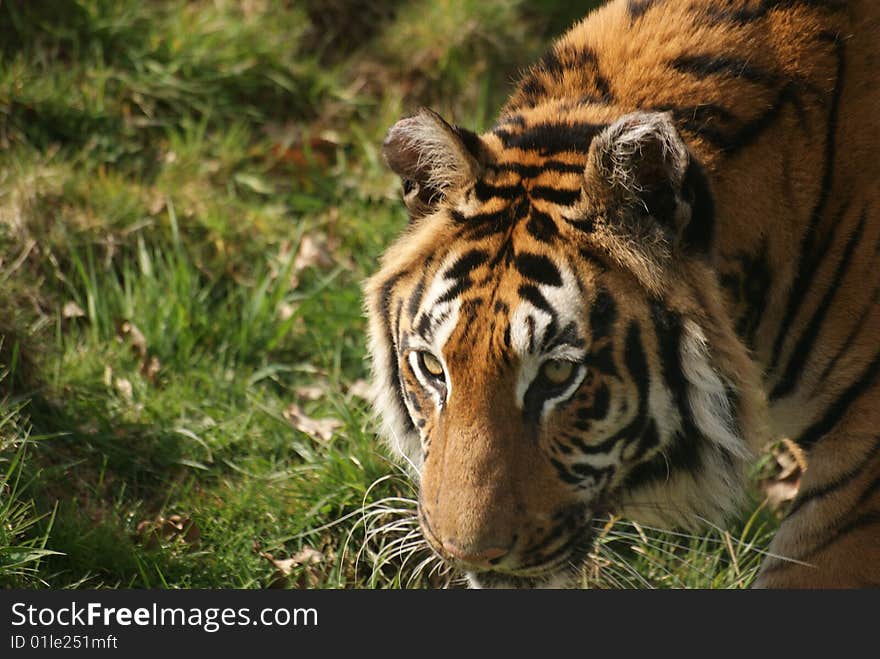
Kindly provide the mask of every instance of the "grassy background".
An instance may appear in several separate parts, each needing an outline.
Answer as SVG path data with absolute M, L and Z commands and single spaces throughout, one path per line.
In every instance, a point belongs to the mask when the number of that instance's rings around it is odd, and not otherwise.
M 359 283 L 374 269 L 377 256 L 406 221 L 394 178 L 383 166 L 378 150 L 384 131 L 398 117 L 424 104 L 473 129 L 489 126 L 517 71 L 595 2 L 426 1 L 112 0 L 7 0 L 0 4 L 0 396 L 0 587 L 398 587 L 458 583 L 421 552 L 412 516 L 412 489 L 379 446 L 361 389 L 367 373 Z M 759 509 L 739 523 L 733 535 L 720 531 L 696 538 L 619 523 L 603 536 L 591 582 L 611 586 L 744 586 L 750 582 L 774 519 Z

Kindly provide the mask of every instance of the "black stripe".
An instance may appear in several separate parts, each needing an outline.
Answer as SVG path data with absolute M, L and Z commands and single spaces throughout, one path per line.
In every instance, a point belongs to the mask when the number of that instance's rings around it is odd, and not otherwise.
M 629 0 L 628 7 L 628 11 L 631 21 L 633 22 L 641 18 L 650 8 L 656 4 L 658 0 Z
M 519 163 L 509 162 L 488 165 L 486 169 L 490 173 L 513 172 L 519 175 L 523 178 L 534 178 L 546 172 L 580 174 L 584 172 L 584 166 L 580 164 L 572 164 L 550 159 L 543 162 L 539 165 L 527 165 Z
M 691 156 L 682 185 L 682 191 L 690 206 L 691 216 L 682 236 L 682 240 L 685 245 L 701 253 L 708 253 L 712 245 L 715 232 L 715 207 L 714 200 L 706 174 L 702 166 Z
M 601 73 L 596 52 L 588 46 L 573 46 L 568 45 L 556 47 L 547 53 L 538 63 L 536 72 L 543 72 L 558 81 L 567 70 L 575 70 L 579 75 L 589 70 L 593 75 L 593 82 L 601 100 L 607 102 L 612 99 L 609 82 L 605 76 Z
M 586 357 L 585 362 L 589 368 L 593 369 L 607 376 L 618 376 L 618 370 L 614 358 L 613 345 L 609 343 L 599 349 L 593 351 Z
M 496 251 L 488 267 L 490 272 L 481 284 L 488 283 L 493 277 L 493 273 L 500 264 L 509 265 L 513 262 L 514 250 L 512 236 L 512 231 L 508 228 L 504 239 Z
M 854 507 L 854 508 L 862 505 L 879 492 L 880 492 L 880 475 L 867 486 L 860 496 Z
M 483 303 L 483 298 L 479 297 L 473 297 L 473 298 L 461 301 L 459 312 L 459 318 L 457 326 L 461 330 L 457 336 L 456 343 L 459 347 L 461 355 L 464 361 L 467 361 L 467 357 L 473 350 L 473 346 L 476 341 L 471 339 L 473 332 L 482 330 L 476 323 L 478 314 Z
M 647 359 L 644 349 L 640 325 L 635 321 L 631 321 L 628 327 L 625 341 L 624 356 L 624 363 L 630 378 L 637 391 L 638 406 L 636 415 L 631 423 L 623 431 L 629 439 L 641 435 L 644 431 L 647 421 L 650 374 Z
M 529 192 L 529 196 L 533 199 L 545 200 L 560 206 L 569 206 L 574 204 L 580 199 L 581 193 L 581 189 L 562 189 L 545 186 L 535 186 Z
M 573 475 L 564 464 L 555 459 L 551 458 L 550 461 L 560 478 L 565 482 L 571 484 L 580 484 L 581 480 L 579 477 Z
M 730 56 L 710 54 L 701 54 L 697 55 L 682 55 L 671 61 L 670 66 L 676 70 L 685 73 L 701 78 L 713 75 L 731 76 L 737 78 L 742 78 L 749 81 L 773 86 L 777 85 L 779 80 L 778 76 L 753 66 L 746 60 Z
M 555 543 L 556 540 L 561 538 L 575 530 L 579 529 L 584 512 L 584 507 L 581 503 L 554 515 L 553 522 L 557 524 L 549 530 L 544 536 L 528 544 L 522 554 L 529 555 L 534 553 L 542 548 Z
M 688 382 L 683 372 L 680 354 L 682 334 L 683 333 L 681 320 L 675 313 L 668 309 L 660 301 L 651 301 L 651 313 L 658 344 L 658 349 L 663 376 L 684 419 L 689 418 Z
M 797 108 L 801 103 L 797 84 L 789 83 L 782 87 L 768 109 L 762 114 L 744 123 L 727 142 L 723 148 L 727 155 L 731 155 L 745 148 L 751 144 L 768 129 L 771 127 L 784 108 L 791 104 Z
M 591 65 L 595 66 L 597 59 L 596 52 L 586 46 L 572 46 L 568 45 L 555 47 L 546 53 L 539 61 L 537 65 L 538 70 L 543 71 L 556 78 L 567 69 L 580 69 L 585 66 Z
M 407 311 L 411 322 L 415 318 L 422 300 L 425 287 L 425 281 L 428 274 L 426 270 L 422 275 L 417 285 L 414 289 L 409 299 L 407 306 Z
M 807 490 L 801 490 L 790 508 L 787 516 L 792 517 L 805 504 L 817 498 L 826 496 L 845 486 L 864 472 L 880 451 L 880 440 L 875 439 L 874 445 L 864 458 L 857 465 L 814 488 Z
M 660 438 L 655 419 L 651 419 L 646 430 L 640 439 L 638 449 L 632 460 L 636 461 L 640 460 L 648 453 L 659 446 L 660 442 Z
M 453 209 L 449 212 L 454 222 L 459 225 L 467 223 L 468 219 L 465 215 L 457 210 Z
M 591 215 L 580 219 L 576 219 L 565 217 L 563 217 L 564 221 L 573 228 L 584 233 L 590 233 L 594 231 L 595 227 L 596 217 Z
M 660 302 L 654 301 L 651 305 L 651 313 L 658 344 L 658 354 L 663 377 L 671 393 L 681 419 L 681 429 L 675 433 L 671 447 L 633 469 L 627 477 L 624 486 L 636 486 L 649 482 L 666 481 L 672 472 L 679 470 L 697 473 L 701 465 L 700 434 L 693 419 L 688 394 L 688 382 L 683 373 L 680 356 L 682 329 L 681 319 L 673 312 L 664 307 Z
M 603 338 L 611 336 L 617 316 L 616 302 L 612 296 L 604 286 L 598 286 L 594 299 L 592 303 L 589 317 L 590 329 L 593 343 Z
M 552 446 L 552 449 L 564 455 L 570 455 L 572 452 L 572 448 L 569 446 L 557 440 Z
M 597 124 L 585 123 L 547 123 L 531 127 L 518 134 L 511 134 L 504 131 L 496 131 L 496 135 L 501 139 L 505 148 L 518 148 L 524 150 L 538 151 L 544 157 L 566 152 L 586 153 L 595 135 L 606 126 Z
M 569 468 L 583 480 L 587 478 L 592 478 L 597 484 L 605 476 L 609 475 L 615 470 L 615 466 L 598 467 L 591 465 L 588 463 L 573 463 Z
M 470 153 L 476 157 L 479 157 L 484 148 L 481 138 L 475 133 L 463 127 L 455 125 L 452 128 Z
M 561 346 L 567 346 L 575 348 L 582 348 L 585 344 L 583 339 L 578 336 L 576 323 L 572 321 L 564 328 L 560 331 L 552 335 L 548 332 L 542 348 L 546 353 Z
M 389 349 L 385 355 L 387 372 L 392 373 L 395 395 L 394 400 L 398 408 L 398 418 L 404 418 L 405 432 L 417 432 L 402 397 L 403 385 L 398 364 L 397 342 L 391 326 L 391 307 L 393 289 L 400 280 L 409 273 L 403 272 L 394 275 L 387 280 L 380 289 L 380 315 L 383 333 Z
M 755 105 L 759 107 L 767 105 L 767 109 L 761 114 L 748 120 L 738 122 L 734 114 L 726 108 L 713 104 L 683 108 L 663 106 L 652 108 L 658 111 L 669 111 L 680 128 L 698 135 L 727 155 L 732 155 L 747 147 L 771 127 L 784 108 L 791 104 L 796 108 L 802 106 L 797 85 L 789 82 L 779 90 L 775 98 L 768 104 L 762 102 Z M 725 131 L 720 128 L 719 122 L 738 127 L 732 131 Z
M 543 294 L 536 286 L 528 284 L 521 284 L 518 289 L 518 295 L 523 298 L 537 308 L 550 315 L 555 321 L 556 317 L 556 312 Z
M 488 238 L 493 237 L 505 232 L 508 227 L 500 224 L 484 223 L 471 227 L 460 236 L 464 239 L 473 242 L 480 242 Z
M 597 66 L 594 75 L 594 83 L 598 92 L 599 92 L 601 100 L 609 103 L 613 101 L 613 95 L 610 88 L 610 82 L 605 76 L 600 73 Z M 594 102 L 591 98 L 591 102 Z
M 592 104 L 599 105 L 607 105 L 612 102 L 611 98 L 599 96 L 594 94 L 585 94 L 578 97 L 578 99 L 572 104 L 575 106 L 579 106 Z
M 789 333 L 792 324 L 808 292 L 812 276 L 817 268 L 815 262 L 810 258 L 819 222 L 824 214 L 830 195 L 835 163 L 836 147 L 836 138 L 839 104 L 843 88 L 844 62 L 844 48 L 841 42 L 836 41 L 837 65 L 837 76 L 830 102 L 825 144 L 823 172 L 818 198 L 811 214 L 809 224 L 801 241 L 798 265 L 786 306 L 785 313 L 778 329 L 772 353 L 771 369 L 775 367 L 781 351 L 782 342 Z
M 580 408 L 576 411 L 576 415 L 579 420 L 600 420 L 606 417 L 610 408 L 610 391 L 607 385 L 603 383 L 598 386 L 593 393 L 591 404 L 589 407 L 584 407 Z
M 625 426 L 608 438 L 597 444 L 577 444 L 584 454 L 608 453 L 621 441 L 629 442 L 639 440 L 646 431 L 648 423 L 648 407 L 649 381 L 650 375 L 641 337 L 641 331 L 639 325 L 634 321 L 629 324 L 625 344 L 625 364 L 630 378 L 637 391 L 637 410 L 631 421 Z
M 476 241 L 502 231 L 508 227 L 510 223 L 510 214 L 511 210 L 508 206 L 497 211 L 490 213 L 479 213 L 469 217 L 461 216 L 460 222 L 464 227 L 460 234 L 461 237 L 466 240 Z
M 559 232 L 558 228 L 550 215 L 533 208 L 526 224 L 526 229 L 531 236 L 543 243 L 550 243 L 558 236 Z
M 514 262 L 514 266 L 519 273 L 524 277 L 540 284 L 556 287 L 562 286 L 562 280 L 559 268 L 547 256 L 526 252 L 521 252 L 515 256 Z
M 537 75 L 532 74 L 525 77 L 520 81 L 519 88 L 521 93 L 529 98 L 529 99 L 533 105 L 537 99 L 546 94 L 547 90 L 543 83 Z
M 431 341 L 432 320 L 429 312 L 425 312 L 417 323 L 415 328 L 417 333 L 427 342 Z
M 486 263 L 489 258 L 489 254 L 483 250 L 474 249 L 467 252 L 458 258 L 452 265 L 448 267 L 444 273 L 444 278 L 449 279 L 459 279 L 469 276 L 473 270 Z
M 880 353 L 866 368 L 858 379 L 852 383 L 825 413 L 821 419 L 812 425 L 796 439 L 797 443 L 806 449 L 810 448 L 818 441 L 834 428 L 848 410 L 850 405 L 874 383 L 880 371 Z
M 824 11 L 838 11 L 846 7 L 846 0 L 763 0 L 757 7 L 731 7 L 711 6 L 706 9 L 706 15 L 714 22 L 719 23 L 726 22 L 743 25 L 763 19 L 773 10 L 782 10 L 800 6 L 812 8 Z
M 421 414 L 422 412 L 422 407 L 415 392 L 413 390 L 407 389 L 407 397 L 411 405 L 415 412 Z
M 843 278 L 849 267 L 854 250 L 862 235 L 867 215 L 864 210 L 856 229 L 850 237 L 835 271 L 832 281 L 809 322 L 792 349 L 791 356 L 782 377 L 770 394 L 770 399 L 774 400 L 789 394 L 797 385 L 803 372 L 808 357 L 812 354 L 812 350 L 826 316 L 839 289 Z
M 518 183 L 511 185 L 495 185 L 479 180 L 474 187 L 474 191 L 477 197 L 480 201 L 485 202 L 493 198 L 499 198 L 507 200 L 512 200 L 524 194 L 524 188 Z
M 877 305 L 880 300 L 880 285 L 874 289 L 874 291 L 868 303 L 864 308 L 857 319 L 851 323 L 851 328 L 845 340 L 817 379 L 817 383 L 821 384 L 824 383 L 843 356 L 848 354 L 854 340 L 861 330 L 865 328 L 865 323 L 869 314 L 875 310 Z
M 831 229 L 824 237 L 820 245 L 816 245 L 817 236 L 814 232 L 802 247 L 799 268 L 789 292 L 786 314 L 783 319 L 782 324 L 787 324 L 786 334 L 779 333 L 776 337 L 770 366 L 773 370 L 779 364 L 785 339 L 793 335 L 790 327 L 796 319 L 797 313 L 803 305 L 809 294 L 815 290 L 814 280 L 818 275 L 821 266 L 833 246 L 837 230 L 843 224 L 845 216 L 849 208 L 849 200 L 845 200 L 831 225 Z
M 696 125 L 708 123 L 714 121 L 719 121 L 728 124 L 735 123 L 737 119 L 736 115 L 730 110 L 724 106 L 712 103 L 705 103 L 700 105 L 688 106 L 661 105 L 653 106 L 649 109 L 659 112 L 670 112 L 676 121 L 685 124 L 691 122 Z
M 751 255 L 744 252 L 740 252 L 730 259 L 739 262 L 741 275 L 733 278 L 736 283 L 732 288 L 738 302 L 743 302 L 744 311 L 741 316 L 737 319 L 736 332 L 749 348 L 754 348 L 755 335 L 766 311 L 768 298 L 772 282 L 772 277 L 767 257 L 767 242 L 765 238 L 761 244 L 759 251 L 755 254 Z
M 526 321 L 528 336 L 528 344 L 527 349 L 529 353 L 534 352 L 535 328 L 535 320 L 532 315 L 528 315 L 525 320 Z M 527 413 L 530 411 L 534 411 L 534 406 L 529 404 L 529 391 L 525 396 L 525 406 Z M 540 411 L 540 405 L 537 410 Z M 530 387 L 530 391 L 534 390 Z
M 468 277 L 464 277 L 457 280 L 455 284 L 446 291 L 436 302 L 437 305 L 451 301 L 457 298 L 470 289 L 473 285 L 473 281 Z
M 401 333 L 401 321 L 404 302 L 401 298 L 396 304 L 393 322 L 393 331 L 396 338 L 395 342 L 399 347 L 406 340 L 402 340 Z M 399 350 L 401 353 L 403 350 Z
M 860 530 L 868 526 L 880 525 L 880 510 L 871 510 L 863 514 L 831 533 L 829 537 L 809 550 L 797 556 L 795 560 L 806 562 L 832 545 L 844 539 L 850 534 Z
M 499 118 L 499 119 L 496 123 L 494 128 L 500 128 L 503 126 L 516 126 L 523 127 L 526 123 L 525 119 L 520 114 L 508 114 Z
M 724 107 L 713 103 L 700 104 L 702 105 L 681 107 L 666 105 L 651 106 L 650 110 L 658 112 L 670 112 L 677 126 L 681 129 L 698 135 L 720 150 L 724 150 L 728 144 L 728 138 L 720 128 L 719 124 L 731 125 L 736 123 L 736 117 L 731 111 Z

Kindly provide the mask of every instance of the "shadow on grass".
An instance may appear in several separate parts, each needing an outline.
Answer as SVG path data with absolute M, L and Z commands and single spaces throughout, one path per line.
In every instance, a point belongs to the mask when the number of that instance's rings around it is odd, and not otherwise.
M 62 573 L 74 574 L 78 580 L 68 585 L 97 586 L 158 587 L 174 563 L 171 553 L 162 548 L 146 549 L 136 532 L 138 521 L 155 516 L 163 507 L 171 491 L 188 477 L 187 468 L 179 463 L 183 456 L 181 436 L 173 431 L 140 424 L 129 424 L 98 417 L 85 421 L 66 412 L 63 406 L 37 395 L 31 399 L 28 410 L 34 436 L 43 438 L 35 442 L 27 467 L 34 479 L 35 503 L 39 512 L 55 511 L 47 548 L 60 554 L 46 559 L 42 572 L 53 584 L 69 582 Z M 36 531 L 45 533 L 48 519 Z

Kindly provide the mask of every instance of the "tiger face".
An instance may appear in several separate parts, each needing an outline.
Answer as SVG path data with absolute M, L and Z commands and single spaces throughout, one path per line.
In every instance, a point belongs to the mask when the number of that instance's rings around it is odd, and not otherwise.
M 736 502 L 752 437 L 761 437 L 759 377 L 723 313 L 712 261 L 713 206 L 708 181 L 665 114 L 635 112 L 601 124 L 563 106 L 520 111 L 483 136 L 450 125 L 429 110 L 397 123 L 385 139 L 385 158 L 401 178 L 411 221 L 409 229 L 385 255 L 381 270 L 366 285 L 377 408 L 391 446 L 411 467 L 419 483 L 419 519 L 424 536 L 438 554 L 464 568 L 474 586 L 561 586 L 573 579 L 590 550 L 594 519 L 612 511 L 654 523 L 692 526 L 699 519 L 720 519 Z

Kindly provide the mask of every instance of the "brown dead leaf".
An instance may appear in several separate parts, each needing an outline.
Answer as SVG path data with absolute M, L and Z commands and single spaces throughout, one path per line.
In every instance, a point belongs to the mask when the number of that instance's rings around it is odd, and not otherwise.
M 325 236 L 321 235 L 316 236 L 306 235 L 301 238 L 290 273 L 289 285 L 295 289 L 299 284 L 299 275 L 302 271 L 312 268 L 327 269 L 335 265 L 336 261 L 332 255 L 331 248 Z M 289 258 L 290 244 L 282 244 L 278 257 L 279 263 L 284 263 Z M 295 306 L 290 312 L 295 311 Z
M 62 307 L 62 318 L 68 319 L 85 317 L 86 315 L 85 311 L 74 301 L 69 301 Z
M 200 530 L 189 516 L 173 514 L 167 517 L 160 515 L 153 519 L 141 521 L 137 526 L 135 535 L 138 542 L 150 550 L 163 544 L 178 543 L 185 545 L 191 548 L 198 546 L 200 539 Z
M 161 365 L 157 356 L 150 354 L 146 337 L 140 329 L 132 322 L 128 320 L 124 320 L 118 323 L 117 334 L 117 341 L 128 344 L 134 355 L 140 359 L 139 373 L 152 384 L 156 384 Z
M 129 343 L 133 352 L 142 359 L 146 357 L 147 351 L 147 342 L 145 336 L 138 327 L 128 320 L 124 320 L 119 323 L 117 334 L 117 341 Z
M 315 419 L 308 416 L 299 405 L 292 403 L 282 413 L 283 417 L 287 420 L 297 429 L 320 441 L 328 441 L 332 438 L 334 431 L 342 427 L 343 423 L 339 420 L 334 418 Z
M 143 376 L 152 383 L 155 384 L 161 367 L 159 359 L 155 356 L 151 356 L 148 358 L 145 357 L 141 365 L 140 371 Z
M 324 131 L 317 135 L 305 136 L 298 125 L 289 124 L 281 126 L 274 126 L 266 130 L 275 142 L 272 147 L 272 154 L 278 164 L 294 170 L 306 170 L 313 167 L 325 169 L 335 163 L 340 141 L 339 137 L 331 131 Z
M 153 189 L 151 189 L 147 207 L 148 213 L 153 216 L 156 216 L 165 210 L 167 203 L 165 194 Z
M 295 305 L 282 301 L 279 305 L 277 311 L 279 320 L 285 321 L 291 318 L 296 312 L 298 307 Z
M 298 272 L 311 267 L 328 268 L 333 266 L 335 262 L 329 248 L 326 240 L 322 237 L 317 237 L 307 234 L 302 237 L 293 265 L 293 271 Z
M 293 555 L 291 558 L 296 564 L 301 565 L 317 564 L 323 561 L 325 557 L 320 551 L 306 545 L 302 550 Z
M 363 379 L 357 379 L 348 388 L 348 394 L 368 401 L 372 401 L 372 389 L 370 383 Z
M 118 393 L 125 399 L 129 401 L 133 399 L 133 388 L 131 382 L 125 378 L 119 377 L 114 380 L 114 386 Z
M 276 567 L 276 572 L 269 584 L 269 588 L 277 588 L 286 586 L 294 567 L 301 566 L 305 567 L 294 586 L 302 588 L 317 586 L 320 576 L 319 572 L 311 568 L 320 564 L 325 560 L 325 555 L 311 547 L 307 546 L 287 559 L 276 559 L 270 552 L 259 551 L 260 556 L 270 561 Z
M 294 392 L 298 398 L 309 401 L 319 400 L 325 396 L 327 390 L 326 386 L 316 385 L 305 385 L 295 388 Z
M 317 564 L 323 561 L 324 557 L 322 553 L 310 547 L 307 546 L 289 558 L 285 559 L 275 559 L 270 553 L 261 551 L 260 555 L 270 561 L 278 570 L 284 576 L 288 576 L 291 572 L 293 567 L 301 565 L 308 565 Z

